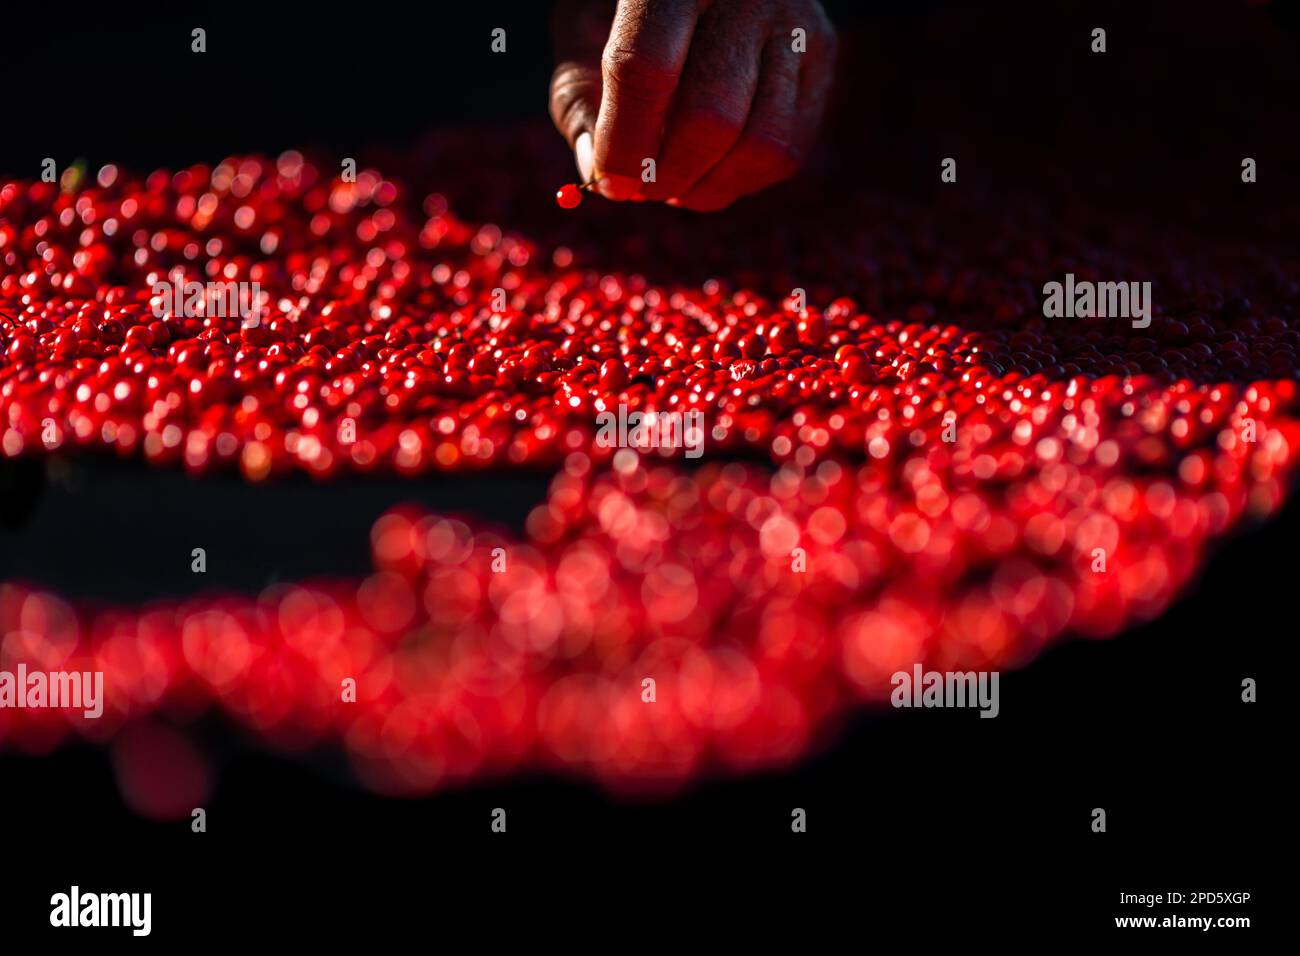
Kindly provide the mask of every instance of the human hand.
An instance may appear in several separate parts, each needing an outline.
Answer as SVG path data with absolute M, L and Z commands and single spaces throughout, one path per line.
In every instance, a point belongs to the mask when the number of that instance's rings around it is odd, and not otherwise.
M 713 211 L 792 176 L 802 164 L 818 129 L 832 78 L 836 43 L 833 26 L 814 0 L 571 0 L 558 5 L 553 23 L 558 64 L 551 82 L 550 111 L 556 126 L 571 144 L 584 182 L 597 177 L 596 189 L 607 198 L 657 200 L 699 211 Z

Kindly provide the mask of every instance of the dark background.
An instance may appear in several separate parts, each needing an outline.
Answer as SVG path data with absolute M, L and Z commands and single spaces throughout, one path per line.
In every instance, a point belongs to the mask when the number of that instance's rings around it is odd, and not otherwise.
M 0 920 L 15 930 L 48 926 L 49 895 L 70 886 L 154 892 L 154 937 L 163 946 L 194 934 L 241 937 L 265 919 L 271 932 L 410 936 L 441 946 L 482 902 L 477 935 L 493 938 L 517 907 L 550 901 L 539 927 L 575 934 L 605 906 L 628 916 L 623 933 L 655 936 L 682 907 L 706 907 L 718 936 L 763 929 L 774 916 L 748 894 L 773 891 L 796 916 L 813 896 L 856 924 L 857 945 L 883 929 L 954 930 L 994 940 L 1025 918 L 1053 939 L 1114 930 L 1112 916 L 1165 913 L 1118 906 L 1119 892 L 1250 890 L 1259 904 L 1215 909 L 1212 915 L 1251 915 L 1259 928 L 1290 828 L 1281 824 L 1281 720 L 1289 705 L 1282 650 L 1289 642 L 1298 511 L 1293 505 L 1276 521 L 1227 541 L 1180 603 L 1159 619 L 1108 642 L 1067 642 L 1002 680 L 1003 713 L 992 722 L 962 711 L 863 714 L 790 773 L 701 782 L 672 800 L 614 801 L 585 783 L 533 776 L 407 801 L 378 799 L 354 785 L 335 755 L 281 759 L 215 723 L 201 737 L 219 767 L 206 835 L 141 820 L 122 806 L 106 754 L 83 746 L 36 759 L 0 753 Z M 961 188 L 1175 218 L 1221 239 L 1296 238 L 1298 20 L 1290 4 L 827 4 L 843 32 L 837 109 L 822 149 L 835 150 L 837 129 L 866 125 L 880 146 L 862 153 L 859 182 L 826 182 L 826 190 L 882 189 L 924 200 L 937 180 L 935 156 L 961 155 Z M 378 142 L 399 149 L 432 127 L 537 121 L 544 113 L 550 65 L 546 4 L 435 4 L 418 12 L 369 7 L 156 14 L 127 7 L 39 20 L 8 35 L 9 133 L 0 144 L 0 174 L 35 178 L 43 156 L 148 169 L 303 146 L 361 157 Z M 256 590 L 272 580 L 365 573 L 369 524 L 387 507 L 408 499 L 516 526 L 546 491 L 544 474 L 335 481 L 326 486 L 300 476 L 253 488 L 231 475 L 199 480 L 104 458 L 0 464 L 0 580 L 25 579 L 74 597 L 131 602 L 194 589 L 187 554 L 201 544 L 209 552 L 205 587 Z M 1258 189 L 1218 194 L 1247 154 L 1260 159 Z M 1109 51 L 1101 64 L 1087 54 L 1091 27 L 1107 27 Z M 487 53 L 493 26 L 508 28 L 509 56 Z M 509 835 L 489 833 L 491 808 L 508 809 Z M 208 29 L 208 54 L 189 53 L 189 29 Z M 808 809 L 809 833 L 790 834 L 790 808 Z M 1240 681 L 1259 680 L 1260 703 L 1241 704 Z M 1106 807 L 1109 832 L 1090 833 L 1090 810 Z M 73 939 L 98 943 L 125 931 L 81 931 Z M 476 196 L 450 197 L 472 213 Z

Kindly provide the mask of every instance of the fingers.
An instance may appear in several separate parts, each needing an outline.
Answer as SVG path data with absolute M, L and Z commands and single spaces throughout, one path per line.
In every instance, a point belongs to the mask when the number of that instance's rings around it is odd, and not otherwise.
M 580 174 L 585 182 L 592 176 L 592 139 L 599 111 L 602 93 L 601 58 L 615 10 L 615 2 L 593 3 L 588 0 L 569 0 L 556 6 L 552 29 L 557 62 L 550 85 L 549 104 L 550 114 L 557 129 L 574 150 Z
M 609 198 L 627 199 L 641 188 L 642 160 L 657 157 L 669 109 L 686 61 L 698 14 L 698 0 L 620 0 L 601 60 L 602 97 L 594 131 L 593 159 L 596 172 L 603 177 L 597 188 Z
M 835 37 L 827 21 L 815 26 L 806 54 L 793 52 L 788 29 L 776 29 L 763 48 L 762 73 L 753 105 L 741 136 L 727 155 L 685 193 L 669 199 L 670 204 L 706 213 L 724 208 L 736 200 L 791 177 L 800 168 L 812 144 L 821 121 L 834 70 Z
M 656 181 L 642 185 L 641 192 L 646 198 L 662 200 L 683 195 L 725 157 L 740 138 L 759 84 L 760 68 L 767 26 L 765 18 L 751 15 L 742 7 L 722 3 L 711 6 L 700 18 L 667 123 L 656 167 Z
M 594 129 L 601 92 L 600 69 L 572 60 L 560 62 L 553 74 L 550 91 L 550 114 L 557 129 L 573 148 L 581 134 L 590 132 Z
M 800 104 L 797 56 L 779 36 L 764 45 L 762 74 L 751 111 L 737 140 L 724 157 L 687 188 L 669 194 L 670 203 L 699 211 L 714 211 L 725 207 L 738 198 L 787 178 L 797 170 L 802 161 L 805 143 L 795 141 Z
M 599 176 L 598 190 L 609 199 L 650 198 L 701 211 L 712 211 L 793 175 L 803 161 L 820 123 L 833 73 L 835 33 L 819 4 L 732 3 L 680 0 L 563 0 L 555 11 L 554 28 L 558 64 L 551 82 L 550 111 L 557 128 L 571 145 L 583 181 Z M 655 159 L 655 180 L 643 181 L 644 161 Z M 792 27 L 808 40 L 797 53 L 792 40 Z

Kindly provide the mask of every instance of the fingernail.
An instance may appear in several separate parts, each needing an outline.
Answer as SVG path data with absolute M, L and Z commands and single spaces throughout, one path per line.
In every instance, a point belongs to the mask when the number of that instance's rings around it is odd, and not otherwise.
M 593 141 L 592 134 L 588 132 L 582 132 L 574 143 L 575 158 L 582 182 L 588 182 L 592 177 L 594 167 L 593 156 Z
M 613 200 L 627 200 L 639 192 L 639 181 L 633 178 L 614 174 L 607 174 L 598 181 L 597 188 L 604 197 Z

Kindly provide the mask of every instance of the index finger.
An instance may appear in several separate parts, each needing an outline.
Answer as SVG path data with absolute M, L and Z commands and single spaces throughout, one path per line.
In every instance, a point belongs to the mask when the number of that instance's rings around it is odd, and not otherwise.
M 671 102 L 682 72 L 699 12 L 699 0 L 620 0 L 602 57 L 602 97 L 594 137 L 594 164 L 597 175 L 604 177 L 597 186 L 607 198 L 626 199 L 638 190 L 644 159 L 656 159 Z

